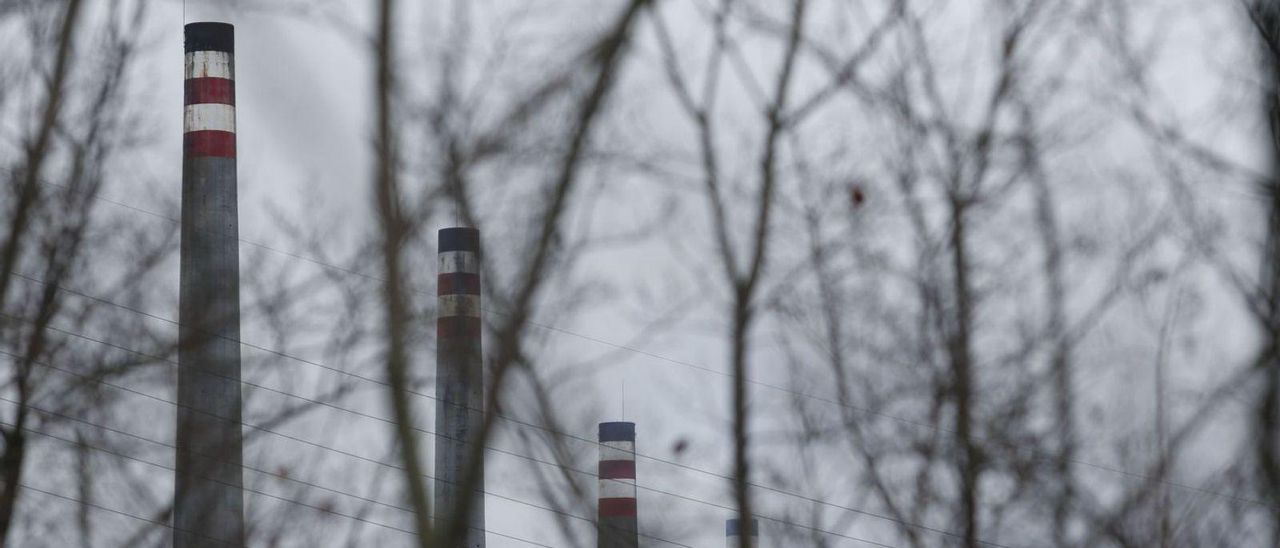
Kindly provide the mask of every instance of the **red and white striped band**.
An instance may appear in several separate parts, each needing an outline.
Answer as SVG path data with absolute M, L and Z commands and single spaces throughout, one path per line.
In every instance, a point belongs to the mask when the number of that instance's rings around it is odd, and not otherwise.
M 236 158 L 234 62 L 232 53 L 224 51 L 193 51 L 186 53 L 184 136 L 184 154 L 187 158 L 204 157 Z
M 442 249 L 438 256 L 437 313 L 437 336 L 442 339 L 469 339 L 479 337 L 481 326 L 481 294 L 478 252 L 468 249 Z
M 634 441 L 601 441 L 600 446 L 600 458 L 598 471 L 599 483 L 599 516 L 604 517 L 636 517 L 636 474 Z

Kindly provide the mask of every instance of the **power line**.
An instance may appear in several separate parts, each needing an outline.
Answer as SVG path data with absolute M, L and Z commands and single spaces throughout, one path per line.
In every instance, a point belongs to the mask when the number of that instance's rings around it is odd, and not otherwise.
M 150 519 L 80 499 L 44 490 L 19 482 L 20 487 L 75 503 L 117 514 L 169 529 L 195 534 L 194 532 L 179 529 L 168 523 Z M 324 512 L 412 535 L 416 535 L 414 531 L 372 521 L 358 516 L 350 515 L 287 498 L 239 486 L 235 486 L 255 494 L 261 495 Z M 39 435 L 106 453 L 122 458 L 172 471 L 171 467 L 130 456 L 112 450 L 85 444 L 76 440 L 67 439 L 29 428 L 24 427 L 23 430 Z M 486 533 L 535 546 L 550 548 L 556 547 L 519 537 L 490 530 L 480 529 Z M 242 546 L 235 543 L 201 535 L 198 536 L 230 546 Z M 220 483 L 226 483 L 210 478 L 205 478 Z M 8 423 L 0 422 L 7 426 L 14 426 Z
M 175 401 L 169 400 L 140 391 L 58 367 L 49 363 L 32 359 L 32 363 L 100 384 L 142 396 L 158 402 L 200 413 L 244 427 L 299 443 L 373 464 L 403 471 L 403 466 L 382 461 L 340 449 L 324 445 L 257 425 L 241 421 L 235 421 L 183 405 Z M 485 495 L 580 520 L 595 523 L 592 519 L 489 491 L 479 491 Z M 653 540 L 687 548 L 692 548 L 684 544 L 648 535 L 642 535 Z M 162 442 L 127 433 L 131 437 L 140 438 L 162 445 L 169 445 Z M 0 349 L 0 353 L 17 359 L 22 357 Z M 441 481 L 433 476 L 422 474 L 422 478 L 434 481 Z M 102 426 L 91 423 L 87 423 L 94 426 Z
M 957 533 L 910 522 L 889 516 L 833 503 L 805 495 L 763 484 L 749 483 L 751 487 L 825 506 L 894 522 L 902 525 L 953 537 L 962 537 Z M 383 386 L 388 386 L 386 382 L 265 347 L 242 341 L 233 342 L 289 359 Z M 318 400 L 242 380 L 245 385 L 385 423 L 394 424 L 392 420 Z M 159 356 L 155 356 L 78 333 L 51 326 L 46 327 L 53 330 L 176 366 L 176 362 Z M 176 321 L 138 309 L 93 296 L 57 285 L 60 290 L 120 308 L 175 325 L 181 325 Z M 1158 479 L 1153 481 L 1233 501 L 1268 506 L 1265 502 L 1219 493 L 1199 487 Z M 498 418 L 520 425 L 598 446 L 597 441 L 499 414 Z M 725 480 L 733 480 L 730 476 L 692 466 L 636 452 L 638 457 Z M 1139 479 L 1153 480 L 1147 476 L 1109 467 L 1091 464 L 1092 467 Z M 405 389 L 409 393 L 435 401 L 435 396 L 411 389 Z M 42 281 L 17 273 L 12 274 L 32 282 L 47 285 Z M 537 459 L 489 447 L 485 448 L 523 458 Z M 412 427 L 416 432 L 431 435 L 436 433 L 419 427 Z M 761 516 L 756 516 L 762 519 L 787 523 L 783 520 Z M 1001 546 L 992 542 L 980 541 L 985 545 Z M 22 321 L 26 319 L 8 316 Z M 713 506 L 721 506 L 714 503 L 706 503 Z
M 889 414 L 866 407 L 853 405 L 830 398 L 804 392 L 755 379 L 745 378 L 743 382 L 762 388 L 766 388 L 793 396 L 810 399 L 865 414 L 875 416 L 924 429 L 932 430 L 947 434 L 955 435 L 956 431 L 949 429 L 944 426 L 925 423 L 920 421 Z M 569 329 L 559 328 L 559 326 L 539 323 L 533 320 L 526 320 L 526 323 L 551 332 L 564 334 L 620 350 L 635 353 L 642 356 L 651 357 L 655 360 L 665 361 L 669 364 L 678 365 L 716 375 L 732 378 L 732 374 L 706 366 L 695 364 L 689 361 L 679 360 L 653 352 L 634 347 L 585 334 L 575 332 Z M 1186 489 L 1209 496 L 1230 499 L 1234 501 L 1246 502 L 1280 510 L 1269 503 L 1247 499 L 1241 499 L 1227 494 L 1217 493 L 1190 485 L 1177 483 L 1173 481 L 1149 478 L 1149 476 L 1111 466 L 1070 458 L 1069 462 L 1075 465 L 1091 467 L 1098 470 L 1106 471 L 1136 479 L 1155 480 L 1159 483 L 1182 489 Z M 245 245 L 255 247 L 281 255 L 308 262 L 326 269 L 335 270 L 374 282 L 384 283 L 388 280 L 338 265 L 335 265 L 312 257 L 285 250 L 239 237 L 237 233 L 237 240 Z M 92 200 L 98 200 L 146 215 L 154 216 L 158 219 L 162 219 L 169 223 L 180 224 L 182 220 L 123 202 L 100 196 L 94 195 Z M 285 353 L 254 346 L 253 344 L 236 341 L 246 346 L 305 363 L 330 369 L 330 367 L 294 356 L 285 355 Z M 77 293 L 84 297 L 118 306 L 126 310 L 132 310 L 149 317 L 178 324 L 171 320 L 152 315 L 147 312 L 135 310 L 130 307 L 120 305 L 81 293 Z M 994 440 L 978 437 L 979 442 L 1000 443 L 1016 451 L 1034 451 L 1034 448 L 1029 448 L 998 439 Z M 576 437 L 574 435 L 548 430 L 555 434 L 582 440 L 589 443 L 595 443 L 594 440 Z M 676 466 L 682 466 L 677 463 L 660 460 L 660 458 L 650 457 L 636 453 L 637 456 L 660 462 L 666 462 Z M 59 188 L 74 192 L 74 189 L 49 182 L 41 182 L 47 186 Z M 490 309 L 482 309 L 489 314 L 495 314 L 506 315 L 506 312 Z M 411 292 L 430 296 L 430 293 L 410 288 Z M 409 391 L 417 396 L 435 399 L 427 394 Z M 525 424 L 537 428 L 547 430 L 542 426 Z M 340 373 L 352 375 L 341 370 L 334 370 Z M 1041 456 L 1045 461 L 1053 457 Z M 28 278 L 37 283 L 45 283 L 34 279 Z M 74 292 L 64 288 L 58 287 L 64 291 Z M 500 419 L 508 419 L 499 414 Z
M 415 531 L 373 521 L 362 517 L 348 514 L 289 498 L 260 491 L 246 486 L 238 485 L 205 476 L 204 479 L 227 486 L 236 487 L 253 494 L 260 495 L 338 516 L 356 520 L 376 526 L 412 535 Z M 124 459 L 145 464 L 173 472 L 175 468 L 110 449 L 59 436 L 29 427 L 20 428 L 29 433 L 45 437 L 108 454 Z M 0 425 L 8 427 L 15 427 L 15 425 L 1 420 Z M 95 426 L 102 427 L 96 424 L 86 423 Z
M 825 397 L 754 379 L 748 377 L 743 380 L 748 384 L 781 392 L 793 396 L 819 401 L 827 404 L 925 429 L 952 435 L 957 434 L 952 429 L 894 415 Z M 733 374 L 626 345 L 617 343 L 552 325 L 526 320 L 528 324 L 539 328 L 645 356 L 658 360 L 729 378 Z M 1223 499 L 1278 509 L 1270 503 L 1216 492 L 1195 486 L 1149 476 L 1115 467 L 1072 458 L 1070 463 L 1136 479 L 1150 481 Z M 311 257 L 235 236 L 240 243 L 372 281 L 385 283 L 385 279 L 349 268 L 325 262 Z M 180 225 L 180 219 L 94 194 L 91 198 Z M 692 467 L 637 453 L 638 457 L 669 464 L 690 470 L 714 474 Z M 556 434 L 591 443 L 595 441 L 564 433 L 555 432 L 541 426 L 512 421 Z M 266 349 L 262 350 L 321 367 L 325 366 L 303 359 Z M 1037 449 L 999 441 L 1013 450 L 1035 451 Z M 76 190 L 43 180 L 42 184 L 70 191 Z M 411 292 L 430 296 L 428 292 L 410 288 Z M 776 490 L 763 486 L 752 486 L 786 494 L 784 490 Z M 977 436 L 978 441 L 992 443 L 996 441 Z M 503 314 L 503 312 L 486 308 L 483 312 Z M 1057 457 L 1041 456 L 1037 458 L 1054 461 Z M 433 399 L 433 397 L 410 390 L 413 394 Z M 503 420 L 513 420 L 500 415 Z M 172 320 L 155 317 L 164 321 Z
M 905 526 L 956 538 L 964 538 L 961 534 L 869 511 L 841 505 L 767 485 L 749 482 L 751 487 L 833 508 L 893 522 Z M 354 410 L 330 403 L 267 387 L 248 381 L 240 380 L 243 384 L 307 402 L 388 424 L 395 425 L 393 420 Z M 383 386 L 389 386 L 385 382 L 267 348 L 240 341 L 231 341 L 283 357 L 309 364 Z M 165 358 L 151 355 L 112 343 L 52 326 L 46 328 L 173 365 L 177 363 Z M 733 480 L 731 476 L 664 459 L 641 454 L 637 451 L 636 456 L 653 461 L 727 481 Z M 598 446 L 597 441 L 498 414 L 497 417 L 510 422 Z M 127 310 L 176 325 L 175 321 L 130 307 L 57 286 L 62 290 L 106 304 L 118 306 Z M 598 477 L 592 473 L 489 446 L 484 446 L 485 449 L 552 466 L 560 467 Z M 640 485 L 643 489 L 730 510 L 735 508 Z M 807 526 L 788 522 L 782 519 L 758 515 L 754 517 L 803 528 Z M 410 425 L 413 430 L 426 435 L 441 435 L 426 429 Z M 434 396 L 410 389 L 405 391 L 434 401 Z M 15 273 L 18 277 L 39 283 L 44 283 L 29 277 Z M 979 541 L 985 545 L 1001 548 L 1001 545 L 991 542 Z M 821 531 L 825 533 L 840 536 L 837 532 Z
M 1152 481 L 1177 488 L 1236 502 L 1275 508 L 1267 502 L 1217 492 L 1193 485 L 1157 478 L 1111 466 L 1103 465 L 1077 459 L 1070 459 L 1071 463 L 1140 480 Z M 782 391 L 796 396 L 818 400 L 836 406 L 944 433 L 954 433 L 949 429 L 880 412 L 826 398 L 747 378 L 747 383 Z M 680 365 L 725 376 L 729 374 L 705 367 L 556 327 L 530 322 L 532 325 Z M 390 386 L 384 381 L 248 342 L 228 339 L 232 342 L 271 354 L 385 387 Z M 59 290 L 178 326 L 177 321 L 142 310 L 61 286 L 56 286 Z M 497 418 L 516 424 L 544 431 L 548 433 L 598 446 L 597 441 L 504 415 L 498 413 Z M 867 512 L 838 505 L 775 487 L 751 483 L 752 487 L 857 513 Z M 733 480 L 730 476 L 637 452 L 637 457 L 726 480 Z M 323 402 L 307 400 L 328 407 L 384 422 L 389 420 Z M 297 255 L 296 257 L 374 280 L 378 278 Z M 251 386 L 291 397 L 305 399 L 300 396 L 242 381 Z M 435 396 L 406 387 L 409 394 L 435 401 Z M 50 284 L 14 271 L 11 275 L 42 285 Z M 132 350 L 77 334 L 67 333 L 128 351 Z M 1012 449 L 1033 451 L 1036 449 L 1010 445 Z M 889 516 L 876 516 L 887 520 L 900 521 Z M 160 357 L 146 356 L 155 359 L 173 362 Z M 260 246 L 265 249 L 279 251 L 267 246 Z M 928 526 L 916 525 L 927 530 Z M 1040 459 L 1051 459 L 1041 455 Z M 474 411 L 484 411 L 479 409 L 468 409 Z
M 261 469 L 248 464 L 240 463 L 241 468 L 249 471 L 304 485 L 324 491 L 357 499 L 364 502 L 412 513 L 412 509 L 325 486 L 293 477 L 287 474 Z M 163 447 L 176 451 L 177 447 L 173 444 L 139 435 L 102 424 L 96 423 L 77 417 L 37 407 L 28 403 L 25 408 L 47 415 L 68 421 L 74 422 Z M 0 396 L 0 401 L 22 406 L 19 402 Z M 227 460 L 213 459 L 222 464 L 232 464 Z M 38 434 L 51 436 L 48 434 L 32 430 Z M 80 443 L 75 440 L 63 440 L 75 443 Z M 8 427 L 13 425 L 0 421 Z
M 296 505 L 412 535 L 417 534 L 410 530 L 386 524 L 286 497 L 269 493 L 246 487 L 232 485 L 252 493 Z M 174 468 L 107 448 L 101 447 L 24 426 L 23 431 L 130 460 L 174 472 Z M 367 498 L 351 493 L 241 464 L 244 469 L 298 483 L 326 491 L 412 513 L 412 509 Z M 173 445 L 67 415 L 27 406 L 35 411 L 176 450 Z M 762 516 L 754 516 L 759 519 L 778 522 L 785 525 L 887 548 L 895 547 L 874 541 L 818 528 Z M 486 529 L 471 527 L 486 533 L 533 545 L 554 548 L 550 546 L 523 538 Z M 692 498 L 681 495 L 675 496 L 732 511 L 732 507 Z M 692 548 L 687 545 L 640 533 L 643 537 L 678 546 Z M 593 521 L 587 518 L 544 507 L 538 508 L 581 520 Z M 0 396 L 0 402 L 18 403 Z M 15 427 L 12 423 L 0 421 L 0 425 Z M 212 478 L 204 478 L 227 485 L 231 484 Z
M 323 450 L 328 451 L 373 464 L 403 471 L 404 467 L 393 463 L 389 463 L 287 434 L 242 421 L 235 421 L 182 405 L 175 401 L 169 400 L 127 387 L 64 369 L 44 361 L 32 360 L 32 363 L 70 375 L 141 396 L 162 403 L 204 414 L 245 427 Z M 485 495 L 588 522 L 595 523 L 592 519 L 580 516 L 489 491 L 480 491 Z M 794 523 L 781 519 L 758 515 L 757 518 L 772 521 L 829 535 L 881 546 L 885 546 L 874 541 L 836 532 Z M 541 460 L 534 457 L 486 446 L 484 449 L 491 450 L 543 464 L 593 476 L 598 478 L 598 475 L 556 463 Z M 643 489 L 719 508 L 732 510 L 732 507 L 647 486 L 637 486 Z M 871 516 L 894 521 L 953 536 L 957 534 L 902 522 L 895 519 L 861 510 L 843 507 L 815 499 L 810 499 L 815 502 Z M 685 544 L 641 533 L 640 536 L 664 543 L 690 548 Z M 166 446 L 173 447 L 163 442 L 121 431 L 121 434 Z M 114 429 L 79 419 L 69 418 L 89 425 L 115 431 Z M 16 359 L 22 359 L 17 355 L 0 349 L 0 353 Z M 250 470 L 280 477 L 279 475 L 249 467 Z M 415 427 L 414 430 L 428 434 L 434 433 Z M 423 474 L 422 477 L 435 481 L 440 481 L 431 476 Z M 385 422 L 391 421 L 372 416 L 367 417 Z M 40 412 L 52 413 L 29 406 L 27 406 Z M 0 400 L 16 403 L 0 396 Z M 358 411 L 346 410 L 352 413 L 362 415 Z M 308 482 L 294 480 L 304 484 L 313 485 Z M 325 490 L 332 490 L 331 488 L 315 486 Z M 101 342 L 91 338 L 85 340 Z M 379 504 L 389 505 L 385 503 L 372 501 Z M 406 511 L 412 510 L 396 507 Z M 294 396 L 305 400 L 302 396 Z M 1000 546 L 988 543 L 993 546 Z
M 800 397 L 938 432 L 955 434 L 948 428 L 901 417 L 746 377 L 745 383 Z M 579 333 L 555 326 L 527 320 L 533 326 L 678 365 L 728 378 L 733 375 L 712 368 L 668 357 L 653 352 Z M 1118 468 L 1070 458 L 1071 463 L 1138 479 L 1146 480 L 1235 502 L 1272 507 L 1266 502 L 1220 493 L 1192 485 L 1152 477 Z M 960 536 L 956 533 L 909 522 L 859 509 L 843 506 L 768 485 L 749 483 L 751 487 L 851 512 L 857 513 L 948 536 Z M 239 242 L 275 253 L 376 282 L 386 282 L 382 278 L 242 238 L 236 237 Z M 282 357 L 384 386 L 386 382 L 243 341 L 231 340 L 237 343 Z M 497 418 L 564 437 L 592 444 L 597 441 L 498 414 Z M 383 422 L 389 420 L 334 405 L 246 382 L 248 385 Z M 178 322 L 131 307 L 58 286 L 61 290 L 176 325 Z M 637 457 L 731 481 L 729 476 L 672 461 L 637 453 Z M 96 195 L 96 199 L 174 223 L 180 223 L 179 219 Z M 434 400 L 432 395 L 408 389 L 411 394 Z M 46 283 L 39 280 L 16 273 L 12 274 L 36 283 Z M 1004 443 L 1014 450 L 1036 450 Z M 761 519 L 788 523 L 782 520 L 760 516 L 755 516 Z M 487 313 L 506 314 L 492 309 L 483 309 Z M 989 546 L 1001 546 L 990 542 L 979 541 Z M 49 186 L 66 188 L 56 184 L 45 182 Z M 423 291 L 410 289 L 415 293 L 429 294 Z M 509 453 L 520 458 L 530 458 L 523 455 Z M 700 501 L 713 506 L 722 506 L 715 503 Z M 414 429 L 424 433 L 433 434 L 420 428 Z M 485 447 L 489 450 L 505 452 L 496 448 Z M 679 498 L 683 495 L 665 493 Z M 112 346 L 104 341 L 95 341 Z
M 219 480 L 215 478 L 201 478 L 238 488 L 253 494 L 262 496 L 299 506 L 414 536 L 416 532 L 408 529 L 378 522 L 359 516 L 345 513 L 294 499 Z M 145 464 L 173 472 L 175 468 L 110 449 L 96 446 L 27 427 L 22 427 L 25 431 L 74 445 L 83 447 L 128 460 Z M 555 547 L 526 539 L 486 529 L 472 528 L 488 534 L 547 548 Z M 122 432 L 102 425 L 76 419 L 72 419 L 87 425 L 123 434 L 168 447 L 174 447 L 165 443 Z M 291 480 L 358 499 L 363 497 L 338 490 L 323 487 L 300 480 Z M 247 469 L 287 479 L 292 479 L 286 477 L 244 466 Z M 16 425 L 0 421 L 0 425 L 11 427 Z M 404 511 L 413 512 L 409 509 L 393 506 Z
M 19 482 L 16 485 L 21 488 L 56 498 L 91 507 L 100 510 L 128 517 L 137 520 L 169 529 L 198 535 L 208 540 L 210 540 L 226 545 L 239 547 L 240 545 L 218 539 L 204 536 L 194 532 L 179 529 L 167 523 L 136 515 L 131 513 L 97 504 L 92 502 L 52 492 Z

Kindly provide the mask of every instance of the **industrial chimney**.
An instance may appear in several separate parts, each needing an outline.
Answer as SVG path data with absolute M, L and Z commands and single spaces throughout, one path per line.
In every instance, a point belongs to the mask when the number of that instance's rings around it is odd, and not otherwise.
M 185 79 L 179 316 L 180 323 L 173 546 L 179 548 L 243 546 L 245 542 L 242 491 L 241 383 L 237 189 L 234 73 L 234 31 L 230 24 L 204 22 L 185 25 Z
M 599 460 L 598 475 L 599 479 L 598 508 L 598 548 L 638 548 L 638 533 L 636 491 L 635 441 L 635 424 L 631 422 L 606 422 L 599 424 Z
M 481 337 L 480 232 L 475 228 L 453 227 L 438 231 L 438 277 L 436 395 L 435 509 L 441 524 L 457 513 L 461 495 L 459 491 L 471 448 L 480 446 L 483 440 L 476 439 L 483 423 L 483 367 Z M 484 482 L 482 477 L 477 487 L 462 548 L 483 548 L 485 544 Z

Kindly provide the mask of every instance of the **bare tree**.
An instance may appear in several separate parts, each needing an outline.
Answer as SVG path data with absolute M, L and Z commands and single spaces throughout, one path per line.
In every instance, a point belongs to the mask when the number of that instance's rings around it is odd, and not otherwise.
M 638 453 L 640 501 L 662 501 L 639 521 L 642 544 L 687 546 L 710 537 L 709 519 L 761 520 L 772 545 L 1132 546 L 1269 545 L 1280 539 L 1280 457 L 1279 270 L 1280 194 L 1276 178 L 1276 10 L 1270 1 L 1197 5 L 1193 2 L 826 0 L 529 4 L 458 1 L 435 7 L 385 0 L 373 4 L 228 2 L 228 13 L 318 24 L 345 38 L 369 61 L 370 208 L 349 224 L 281 211 L 278 240 L 243 239 L 245 398 L 247 520 L 254 545 L 400 545 L 451 547 L 481 535 L 536 545 L 590 545 L 599 533 L 593 498 L 595 440 L 579 433 L 605 408 L 682 421 L 680 433 L 661 432 Z M 0 540 L 23 545 L 162 543 L 170 519 L 167 487 L 151 478 L 177 450 L 150 423 L 177 408 L 168 398 L 179 325 L 166 314 L 177 220 L 102 192 L 137 177 L 134 154 L 150 151 L 136 59 L 146 52 L 150 2 L 118 0 L 0 1 L 0 23 L 13 53 L 0 62 L 1 139 L 0 344 L 8 380 L 0 394 Z M 479 431 L 468 441 L 457 508 L 433 508 L 432 491 L 446 481 L 430 467 L 432 390 L 433 251 L 432 228 L 442 224 L 475 227 L 484 235 L 485 394 Z M 1207 87 L 1258 89 L 1268 121 L 1263 169 L 1237 149 L 1253 135 L 1237 127 L 1222 141 L 1203 140 L 1168 78 L 1166 30 L 1186 27 L 1247 50 L 1249 69 L 1226 47 L 1230 75 L 1200 74 Z M 493 519 L 478 532 L 467 512 L 486 502 L 531 511 L 526 536 Z M 646 309 L 633 324 L 600 326 L 614 337 L 575 331 L 575 321 L 621 311 L 633 296 Z M 618 279 L 592 252 L 619 253 L 634 244 L 639 283 Z M 595 377 L 624 369 L 647 396 L 639 400 L 597 390 Z M 1240 358 L 1240 318 L 1257 327 L 1259 345 Z M 683 384 L 698 374 L 696 397 L 684 398 L 652 387 Z M 1233 118 L 1227 104 L 1218 115 L 1228 127 L 1259 119 L 1257 108 Z M 1213 199 L 1244 187 L 1245 207 Z M 373 8 L 369 28 L 341 11 Z M 1258 208 L 1263 227 L 1232 233 Z M 104 528 L 107 514 L 132 521 L 126 530 Z M 722 363 L 697 363 L 684 352 L 716 356 Z M 630 356 L 672 368 L 636 366 Z M 701 374 L 725 381 L 708 389 Z

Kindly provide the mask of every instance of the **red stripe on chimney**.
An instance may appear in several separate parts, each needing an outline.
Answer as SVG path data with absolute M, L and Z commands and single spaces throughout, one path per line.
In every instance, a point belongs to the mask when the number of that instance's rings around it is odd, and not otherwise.
M 235 105 L 235 93 L 234 80 L 224 78 L 205 77 L 201 78 L 193 78 L 185 80 L 185 105 L 212 103 Z
M 438 274 L 438 295 L 480 295 L 480 275 L 473 273 L 455 272 Z
M 636 498 L 603 498 L 599 500 L 599 517 L 634 517 L 637 515 L 636 502 Z
M 598 474 L 600 479 L 636 479 L 636 474 L 635 461 L 629 460 L 606 460 L 599 462 Z
M 236 158 L 236 143 L 235 134 L 231 132 L 214 130 L 201 130 L 184 133 L 184 155 L 189 158 L 200 157 L 215 157 Z
M 437 337 L 441 339 L 464 339 L 479 338 L 481 329 L 481 321 L 479 317 L 461 316 L 447 316 L 437 318 Z

